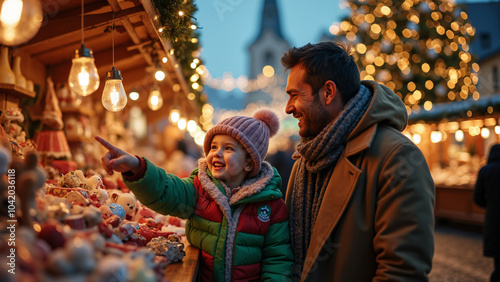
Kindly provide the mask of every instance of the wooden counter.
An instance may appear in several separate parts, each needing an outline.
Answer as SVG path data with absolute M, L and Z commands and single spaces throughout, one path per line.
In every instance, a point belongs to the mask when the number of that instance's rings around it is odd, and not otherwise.
M 444 219 L 472 224 L 481 225 L 484 223 L 485 209 L 476 205 L 473 200 L 473 195 L 474 187 L 471 185 L 456 185 L 450 186 L 440 185 L 436 185 L 435 215 L 437 219 Z
M 185 281 L 196 281 L 197 277 L 200 257 L 200 250 L 197 248 L 190 245 L 183 235 L 182 243 L 184 243 L 186 255 L 181 262 L 168 265 L 165 270 L 165 277 L 168 281 L 172 282 Z

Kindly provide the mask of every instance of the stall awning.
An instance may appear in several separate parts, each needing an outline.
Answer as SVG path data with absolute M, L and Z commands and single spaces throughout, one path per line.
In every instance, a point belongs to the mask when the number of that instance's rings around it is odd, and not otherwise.
M 482 97 L 477 100 L 470 98 L 466 100 L 438 104 L 434 104 L 433 108 L 429 111 L 422 110 L 419 112 L 410 114 L 409 119 L 409 124 L 412 124 L 420 122 L 439 122 L 444 120 L 453 121 L 458 121 L 472 118 L 485 117 L 492 117 L 500 113 L 500 94 L 496 95 L 493 95 Z
M 178 96 L 178 104 L 186 111 L 196 116 L 201 113 L 200 106 L 195 102 L 186 98 L 191 91 L 183 75 L 182 70 L 176 57 L 172 54 L 173 46 L 159 33 L 158 13 L 151 0 L 126 1 L 112 0 L 105 1 L 99 0 L 85 0 L 83 25 L 85 46 L 92 50 L 100 80 L 100 87 L 91 97 L 99 104 L 105 83 L 106 74 L 114 66 L 121 71 L 125 91 L 137 90 L 142 94 L 138 101 L 129 101 L 128 106 L 137 106 L 145 111 L 149 120 L 158 120 L 168 116 L 168 110 L 174 103 L 174 97 Z M 45 91 L 45 78 L 51 75 L 55 85 L 67 81 L 75 50 L 79 48 L 82 42 L 82 19 L 81 14 L 82 6 L 80 0 L 73 0 L 61 1 L 41 0 L 44 13 L 44 23 L 38 32 L 30 41 L 15 47 L 14 51 L 18 51 L 24 55 L 23 73 L 42 88 L 41 93 Z M 153 72 L 160 67 L 166 74 L 165 80 L 159 84 L 164 103 L 164 110 L 155 112 L 148 110 L 147 98 L 155 83 Z M 159 64 L 159 59 L 168 58 L 167 62 Z M 115 32 L 111 34 L 111 27 L 114 22 Z M 173 90 L 175 84 L 177 91 Z

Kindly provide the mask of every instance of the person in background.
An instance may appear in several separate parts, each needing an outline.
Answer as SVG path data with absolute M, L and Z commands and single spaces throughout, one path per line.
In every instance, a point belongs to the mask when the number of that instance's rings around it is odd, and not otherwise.
M 255 113 L 253 117 L 239 116 L 230 117 L 218 123 L 207 132 L 203 147 L 206 158 L 200 159 L 197 168 L 187 177 L 182 179 L 159 168 L 146 159 L 134 156 L 115 147 L 101 137 L 95 137 L 108 151 L 102 159 L 103 168 L 111 175 L 114 171 L 121 172 L 127 186 L 143 204 L 155 211 L 187 219 L 186 226 L 186 237 L 190 244 L 201 249 L 201 261 L 199 275 L 200 281 L 286 281 L 291 279 L 293 259 L 290 243 L 288 213 L 280 191 L 281 179 L 276 169 L 272 168 L 264 159 L 268 150 L 269 140 L 279 129 L 278 116 L 269 110 L 260 110 Z
M 295 162 L 288 186 L 285 201 L 290 212 L 291 240 L 295 260 L 294 267 L 294 280 L 309 281 L 426 281 L 431 268 L 434 246 L 434 184 L 426 161 L 421 151 L 400 132 L 406 127 L 408 118 L 405 106 L 399 97 L 388 88 L 373 81 L 360 81 L 360 74 L 354 59 L 343 45 L 332 42 L 323 42 L 290 49 L 281 58 L 282 65 L 289 70 L 286 91 L 289 96 L 285 111 L 297 119 L 301 139 L 294 156 Z
M 491 147 L 488 157 L 487 164 L 479 170 L 473 196 L 476 204 L 487 209 L 486 210 L 484 227 L 483 254 L 487 257 L 493 257 L 494 261 L 494 270 L 490 277 L 490 281 L 500 282 L 500 145 L 496 144 Z
M 282 184 L 281 191 L 283 195 L 286 195 L 286 190 L 291 171 L 294 163 L 294 161 L 292 158 L 296 145 L 292 145 L 285 151 L 279 150 L 274 154 L 268 155 L 267 159 L 272 166 L 276 168 L 282 178 Z

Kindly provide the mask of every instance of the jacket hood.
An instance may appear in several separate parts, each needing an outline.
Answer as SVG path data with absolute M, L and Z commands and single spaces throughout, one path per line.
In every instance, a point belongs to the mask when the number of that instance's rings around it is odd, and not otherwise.
M 500 162 L 500 145 L 496 144 L 498 145 L 493 145 L 490 150 L 490 152 L 488 156 L 488 160 L 487 162 L 488 164 L 494 162 Z
M 347 139 L 349 140 L 354 138 L 367 129 L 376 124 L 384 124 L 395 128 L 400 131 L 404 130 L 408 121 L 408 116 L 405 105 L 399 97 L 391 90 L 387 87 L 379 84 L 373 81 L 361 81 L 361 84 L 369 88 L 373 95 L 371 102 L 366 112 L 358 124 L 351 133 Z

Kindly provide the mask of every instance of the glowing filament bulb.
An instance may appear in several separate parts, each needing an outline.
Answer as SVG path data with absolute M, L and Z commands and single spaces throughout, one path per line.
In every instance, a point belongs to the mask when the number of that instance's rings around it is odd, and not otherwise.
M 20 0 L 6 0 L 2 5 L 0 16 L 0 19 L 3 24 L 11 28 L 16 27 L 19 23 L 21 18 L 23 6 L 23 2 Z
M 180 118 L 180 114 L 179 110 L 175 109 L 172 109 L 169 116 L 170 121 L 175 124 L 176 123 L 178 122 Z
M 82 66 L 80 73 L 78 74 L 78 78 L 80 86 L 85 87 L 87 87 L 89 85 L 90 79 L 90 75 L 88 71 L 84 68 Z
M 197 124 L 196 123 L 194 120 L 189 120 L 187 123 L 187 130 L 190 132 L 194 132 L 196 129 Z
M 481 130 L 481 135 L 483 139 L 485 139 L 489 138 L 490 134 L 490 130 L 488 128 L 484 127 Z
M 122 83 L 122 79 L 120 71 L 116 70 L 113 66 L 111 71 L 107 73 L 106 84 L 105 84 L 102 96 L 102 103 L 105 108 L 110 111 L 116 112 L 122 110 L 126 106 L 127 102 L 127 97 Z
M 460 142 L 464 140 L 464 133 L 463 131 L 459 129 L 459 131 L 458 129 L 455 133 L 455 137 L 456 141 Z
M 80 49 L 75 50 L 75 55 L 72 60 L 72 64 L 68 78 L 68 84 L 71 90 L 72 90 L 79 95 L 83 96 L 87 96 L 92 94 L 98 89 L 100 81 L 98 73 L 91 50 L 87 48 L 82 44 Z
M 178 120 L 178 124 L 177 125 L 180 130 L 185 130 L 187 125 L 187 121 L 186 118 L 181 118 Z
M 42 24 L 43 18 L 42 1 L 38 0 L 0 0 L 0 45 L 15 46 L 25 43 L 35 36 Z
M 130 99 L 135 101 L 138 100 L 140 95 L 139 94 L 137 91 L 133 91 L 129 93 L 129 97 Z
M 111 104 L 114 106 L 118 105 L 119 101 L 119 93 L 114 86 L 113 89 L 112 89 L 110 94 L 111 100 Z
M 163 100 L 161 96 L 161 94 L 159 90 L 155 89 L 156 90 L 151 91 L 148 101 L 148 105 L 151 110 L 155 111 L 161 108 L 163 104 Z
M 435 131 L 431 132 L 431 142 L 433 143 L 437 143 L 441 141 L 442 141 L 443 137 L 442 133 L 439 131 Z
M 164 80 L 166 75 L 165 74 L 162 70 L 157 70 L 155 73 L 155 77 L 157 81 L 162 81 Z

